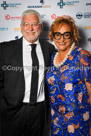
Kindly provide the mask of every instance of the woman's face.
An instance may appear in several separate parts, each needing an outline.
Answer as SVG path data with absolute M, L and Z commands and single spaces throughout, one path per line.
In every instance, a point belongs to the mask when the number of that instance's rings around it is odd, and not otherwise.
M 54 34 L 53 38 L 54 36 L 53 40 L 59 51 L 64 51 L 69 50 L 69 49 L 71 46 L 73 41 L 72 38 L 71 29 L 69 25 L 67 24 L 62 24 L 62 25 L 58 27 L 58 28 L 54 30 Z

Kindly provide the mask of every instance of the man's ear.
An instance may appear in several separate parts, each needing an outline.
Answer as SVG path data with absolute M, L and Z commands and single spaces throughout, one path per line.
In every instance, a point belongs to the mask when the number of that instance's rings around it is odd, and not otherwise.
M 41 24 L 40 28 L 41 26 L 41 33 L 43 30 L 43 24 Z

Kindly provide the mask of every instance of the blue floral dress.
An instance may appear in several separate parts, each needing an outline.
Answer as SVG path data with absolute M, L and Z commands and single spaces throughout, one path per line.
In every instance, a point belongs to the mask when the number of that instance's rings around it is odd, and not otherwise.
M 90 124 L 89 124 L 91 117 L 91 110 L 89 97 L 87 89 L 85 82 L 85 80 L 90 83 L 91 83 L 91 55 L 85 50 L 79 47 L 75 46 L 71 53 L 68 57 L 67 59 L 62 66 L 57 68 L 54 64 L 53 61 L 56 53 L 55 51 L 52 55 L 51 62 L 51 66 L 48 71 L 46 77 L 48 79 L 46 79 L 49 89 L 49 95 L 51 107 L 51 136 L 89 136 L 89 130 Z

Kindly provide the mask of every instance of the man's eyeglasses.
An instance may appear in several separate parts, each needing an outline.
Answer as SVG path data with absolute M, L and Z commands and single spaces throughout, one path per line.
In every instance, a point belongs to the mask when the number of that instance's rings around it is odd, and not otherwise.
M 54 37 L 57 41 L 58 40 L 61 38 L 62 35 L 64 39 L 70 39 L 72 34 L 72 32 L 65 32 L 62 34 L 59 32 L 54 32 L 53 35 L 53 39 Z
M 29 24 L 31 23 L 26 22 L 21 24 L 24 26 L 22 27 L 29 27 L 31 25 L 33 27 L 37 27 L 42 23 L 36 23 L 36 22 Z

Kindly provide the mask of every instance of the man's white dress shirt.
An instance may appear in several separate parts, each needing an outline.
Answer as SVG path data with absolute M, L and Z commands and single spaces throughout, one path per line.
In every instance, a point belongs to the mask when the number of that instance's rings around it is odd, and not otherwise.
M 31 48 L 30 43 L 23 38 L 23 66 L 25 81 L 25 94 L 23 102 L 27 102 L 27 104 L 30 100 L 31 82 L 32 66 L 31 52 Z M 36 48 L 36 52 L 38 57 L 39 63 L 39 75 L 38 86 L 37 101 L 38 102 L 44 101 L 45 100 L 44 89 L 44 60 L 42 50 L 38 39 L 34 44 L 37 44 Z

